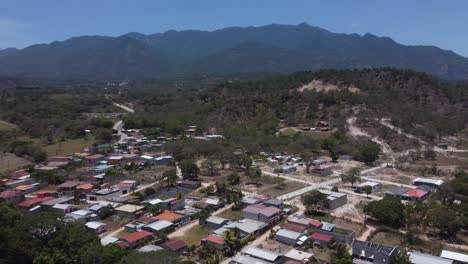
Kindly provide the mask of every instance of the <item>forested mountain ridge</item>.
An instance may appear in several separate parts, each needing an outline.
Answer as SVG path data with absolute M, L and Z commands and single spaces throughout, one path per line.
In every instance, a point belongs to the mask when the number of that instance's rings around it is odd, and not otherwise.
M 407 46 L 399 44 L 389 38 L 366 34 L 362 36 L 355 34 L 338 34 L 302 23 L 298 25 L 270 25 L 258 27 L 232 27 L 209 32 L 196 30 L 176 31 L 147 35 L 134 32 L 118 37 L 77 37 L 65 41 L 31 46 L 21 50 L 11 49 L 0 51 L 0 75 L 69 79 L 123 79 L 187 77 L 196 74 L 231 74 L 235 73 L 270 72 L 286 73 L 305 70 L 316 70 L 328 68 L 372 68 L 386 66 L 417 70 L 448 79 L 468 79 L 468 59 L 449 51 L 431 46 Z

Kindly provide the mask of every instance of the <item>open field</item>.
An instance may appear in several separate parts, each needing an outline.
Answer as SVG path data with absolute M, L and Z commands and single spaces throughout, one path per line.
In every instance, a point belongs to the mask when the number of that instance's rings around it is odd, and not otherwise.
M 1 120 L 0 121 L 0 132 L 5 131 L 9 131 L 13 130 L 17 128 L 17 126 L 11 123 Z
M 84 148 L 92 146 L 94 142 L 93 140 L 88 140 L 81 138 L 79 139 L 71 139 L 60 142 L 50 145 L 48 145 L 44 146 L 45 152 L 46 150 L 48 156 L 62 156 L 71 155 L 78 152 L 82 152 Z
M 242 215 L 242 211 L 238 210 L 239 211 L 235 211 L 231 209 L 229 209 L 222 212 L 217 215 L 216 216 L 224 218 L 230 220 L 238 220 L 243 218 Z
M 28 165 L 32 163 L 31 162 L 25 159 L 18 157 L 13 154 L 9 153 L 0 153 L 0 172 L 4 172 L 16 170 Z
M 396 233 L 380 231 L 381 232 L 377 232 L 370 240 L 372 242 L 387 245 L 401 245 L 401 235 Z
M 179 239 L 183 241 L 188 245 L 199 245 L 202 239 L 212 233 L 212 229 L 204 227 L 199 225 L 196 225 L 190 229 L 186 232 L 184 236 L 180 237 L 176 237 L 173 239 Z

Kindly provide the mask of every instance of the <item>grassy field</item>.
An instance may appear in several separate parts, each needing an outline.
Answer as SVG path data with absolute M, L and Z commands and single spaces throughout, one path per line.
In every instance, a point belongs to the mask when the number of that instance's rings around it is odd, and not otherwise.
M 230 220 L 238 220 L 243 218 L 242 216 L 242 212 L 240 211 L 235 211 L 231 209 L 230 209 L 222 212 L 217 215 L 216 216 L 224 218 Z
M 179 239 L 183 241 L 188 245 L 199 245 L 201 240 L 207 236 L 212 233 L 212 229 L 208 228 L 198 225 L 197 225 L 187 231 L 183 237 L 177 237 L 173 239 Z
M 11 123 L 1 120 L 0 121 L 0 132 L 4 131 L 8 131 L 13 130 L 17 128 L 17 126 Z
M 18 157 L 13 154 L 9 153 L 0 153 L 0 172 L 4 172 L 13 171 L 21 168 L 30 164 L 31 162 L 25 159 Z
M 389 232 L 378 232 L 369 240 L 372 242 L 387 245 L 400 245 L 401 243 L 401 236 L 398 234 L 393 233 Z
M 61 142 L 55 144 L 49 145 L 44 146 L 44 148 L 47 153 L 48 157 L 55 156 L 71 155 L 78 152 L 82 152 L 84 148 L 92 146 L 94 142 L 93 140 L 86 140 L 82 138 L 78 139 L 72 139 Z

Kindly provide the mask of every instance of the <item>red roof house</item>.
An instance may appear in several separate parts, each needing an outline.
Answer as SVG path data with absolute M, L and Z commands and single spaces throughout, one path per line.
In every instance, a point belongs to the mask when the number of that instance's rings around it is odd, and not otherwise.
M 405 198 L 409 200 L 418 200 L 425 199 L 429 194 L 428 192 L 423 190 L 417 189 L 412 189 L 408 191 L 402 196 Z
M 153 237 L 153 235 L 151 232 L 143 231 L 138 231 L 122 237 L 120 239 L 125 242 L 129 245 L 131 246 L 136 244 L 142 241 L 149 239 Z
M 326 243 L 330 242 L 333 238 L 332 236 L 324 234 L 316 233 L 314 233 L 309 237 L 315 241 L 326 242 Z
M 221 251 L 225 249 L 226 247 L 226 243 L 223 238 L 222 236 L 216 235 L 210 235 L 208 236 L 202 240 L 202 243 L 209 244 L 213 246 L 215 248 Z
M 300 233 L 302 233 L 308 228 L 302 225 L 291 223 L 286 223 L 281 226 L 282 229 L 285 229 Z
M 187 245 L 181 240 L 170 240 L 160 245 L 164 248 L 171 250 L 171 251 L 180 253 L 184 251 L 186 249 Z
M 41 204 L 41 203 L 49 201 L 54 199 L 56 198 L 50 197 L 44 197 L 42 198 L 34 198 L 26 200 L 18 204 L 19 207 L 22 207 L 28 209 Z
M 321 221 L 314 219 L 312 219 L 309 223 L 309 225 L 314 227 L 318 228 L 322 225 Z

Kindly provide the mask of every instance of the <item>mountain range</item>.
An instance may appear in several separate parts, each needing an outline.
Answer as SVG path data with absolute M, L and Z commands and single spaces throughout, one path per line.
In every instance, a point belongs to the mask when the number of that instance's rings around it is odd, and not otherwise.
M 447 79 L 468 80 L 468 59 L 455 53 L 432 46 L 408 46 L 400 44 L 387 37 L 380 37 L 370 34 L 361 35 L 335 33 L 303 23 L 298 25 L 281 25 L 275 24 L 258 27 L 233 27 L 212 31 L 200 31 L 196 30 L 176 31 L 146 35 L 134 32 L 117 37 L 97 36 L 88 36 L 74 37 L 64 41 L 33 45 L 22 49 L 9 48 L 0 51 L 0 76 L 58 79 L 73 79 L 96 80 L 119 79 L 170 78 L 189 76 L 198 74 L 273 73 L 285 73 L 306 70 L 317 70 L 327 68 L 372 68 L 384 66 L 417 70 Z

